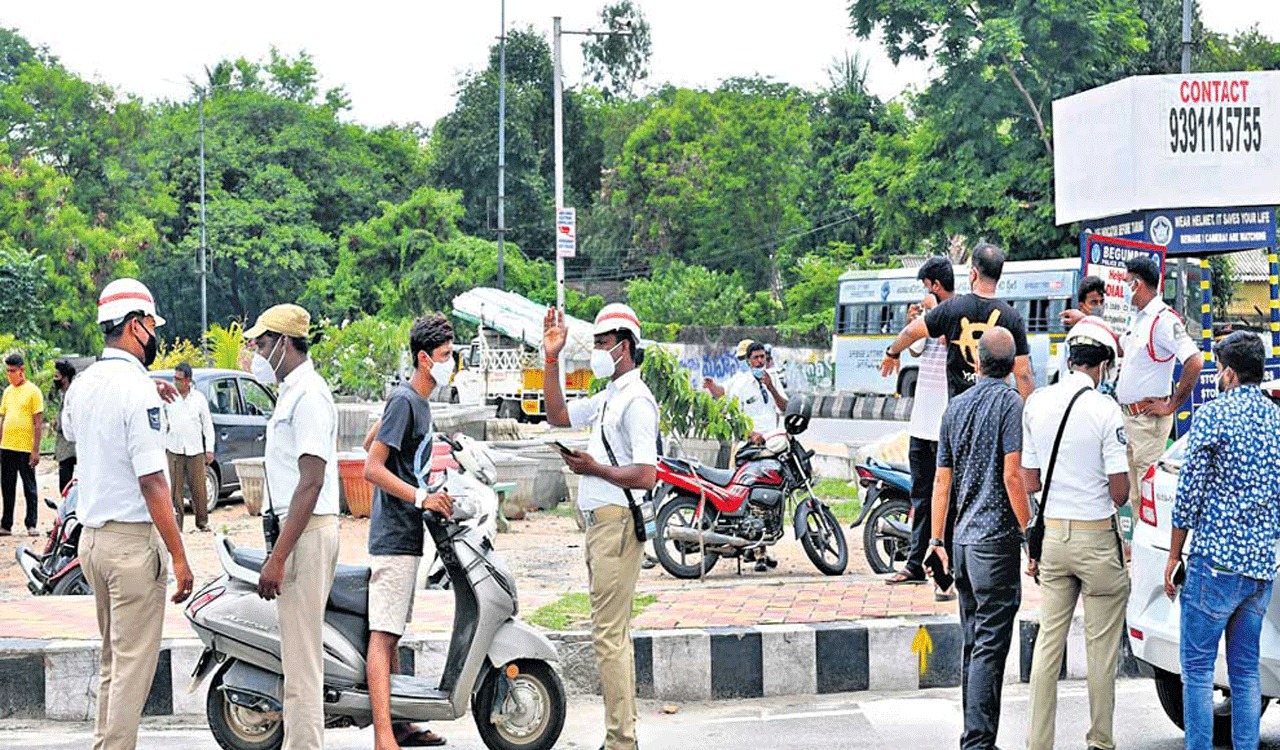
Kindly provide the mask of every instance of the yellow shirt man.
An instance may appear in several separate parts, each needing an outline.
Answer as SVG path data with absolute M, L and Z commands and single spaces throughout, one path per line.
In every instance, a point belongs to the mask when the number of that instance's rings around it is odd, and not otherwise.
M 0 449 L 29 453 L 36 447 L 33 420 L 34 415 L 43 413 L 44 406 L 41 391 L 31 382 L 25 379 L 21 384 L 8 386 L 0 399 L 0 415 L 3 419 L 0 438 Z

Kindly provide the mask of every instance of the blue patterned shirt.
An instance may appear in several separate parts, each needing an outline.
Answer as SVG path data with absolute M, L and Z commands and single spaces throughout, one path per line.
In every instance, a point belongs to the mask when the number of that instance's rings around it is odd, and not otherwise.
M 1273 580 L 1276 576 L 1276 543 L 1280 533 L 1280 410 L 1255 386 L 1238 386 L 1199 407 L 1194 416 L 1188 439 L 1185 461 L 1180 473 L 1172 519 L 1173 526 L 1192 531 L 1191 554 L 1204 555 L 1211 564 L 1254 579 Z

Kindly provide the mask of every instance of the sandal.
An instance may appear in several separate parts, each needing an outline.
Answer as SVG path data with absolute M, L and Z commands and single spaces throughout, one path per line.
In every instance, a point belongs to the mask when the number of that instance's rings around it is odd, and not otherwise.
M 442 746 L 446 744 L 446 739 L 429 730 L 424 729 L 408 733 L 404 737 L 397 740 L 398 744 L 402 747 L 421 747 Z
M 918 576 L 914 576 L 904 570 L 896 573 L 884 581 L 888 585 L 923 584 L 928 580 L 923 573 Z

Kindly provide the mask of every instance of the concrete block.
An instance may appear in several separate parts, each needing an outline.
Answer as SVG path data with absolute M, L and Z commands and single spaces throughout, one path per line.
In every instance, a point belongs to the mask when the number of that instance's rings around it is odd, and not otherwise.
M 445 634 L 434 634 L 423 636 L 411 642 L 402 643 L 413 650 L 413 672 L 415 676 L 437 676 L 443 673 L 449 646 L 449 636 Z
M 44 652 L 44 718 L 52 720 L 90 721 L 95 718 L 99 676 L 100 650 L 95 646 L 89 646 L 76 642 L 54 642 Z
M 192 689 L 192 674 L 204 649 L 203 644 L 180 644 L 176 642 L 170 647 L 173 715 L 204 715 L 206 711 L 206 701 L 211 680 L 208 676 Z
M 895 396 L 877 396 L 877 404 L 873 407 L 875 415 L 874 418 L 882 420 L 891 420 L 893 417 L 893 409 L 897 400 Z
M 710 635 L 703 630 L 680 630 L 651 631 L 655 698 L 661 700 L 692 701 L 705 700 L 711 698 L 711 672 Z
M 918 624 L 896 619 L 865 621 L 868 643 L 869 689 L 874 691 L 891 690 L 917 690 L 919 686 L 919 659 L 912 646 L 920 628 Z
M 816 668 L 816 640 L 813 628 L 802 625 L 762 625 L 755 628 L 762 634 L 763 696 L 808 695 L 817 693 Z
M 906 421 L 910 420 L 914 404 L 914 398 L 908 397 L 897 399 L 894 412 L 892 419 L 899 421 Z
M 1087 677 L 1087 657 L 1085 644 L 1084 625 L 1082 613 L 1078 612 L 1073 615 L 1072 622 L 1068 634 L 1066 648 L 1066 675 L 1068 679 L 1083 679 Z
M 818 403 L 817 416 L 821 418 L 831 418 L 834 405 L 834 397 L 827 395 L 823 395 L 817 398 Z
M 865 420 L 876 419 L 877 415 L 876 410 L 879 396 L 871 395 L 863 396 L 861 400 L 860 418 Z

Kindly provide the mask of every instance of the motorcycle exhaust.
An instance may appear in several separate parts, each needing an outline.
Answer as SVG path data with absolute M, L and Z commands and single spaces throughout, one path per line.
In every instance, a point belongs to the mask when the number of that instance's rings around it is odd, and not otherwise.
M 881 534 L 895 537 L 904 541 L 910 541 L 911 535 L 911 529 L 907 524 L 893 519 L 885 518 L 879 518 L 877 532 Z
M 702 532 L 689 527 L 675 527 L 667 530 L 666 534 L 670 539 L 683 542 L 697 543 L 701 541 L 704 545 L 711 546 L 742 547 L 752 544 L 748 539 L 708 531 Z

